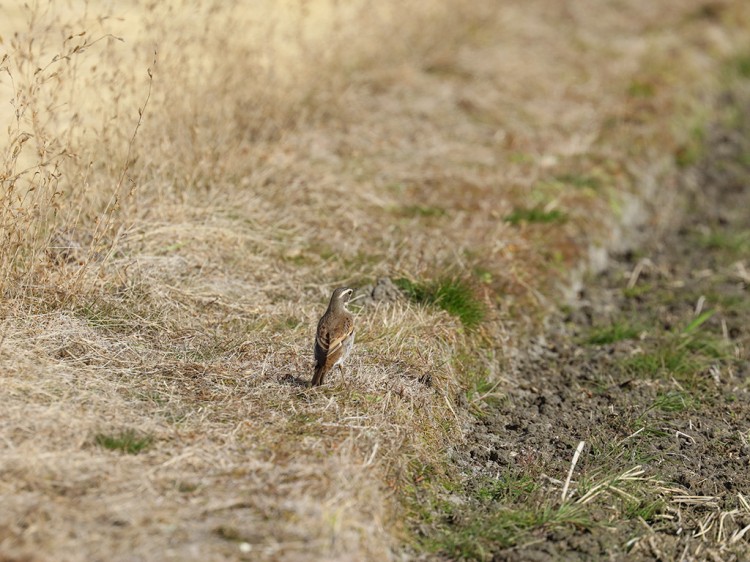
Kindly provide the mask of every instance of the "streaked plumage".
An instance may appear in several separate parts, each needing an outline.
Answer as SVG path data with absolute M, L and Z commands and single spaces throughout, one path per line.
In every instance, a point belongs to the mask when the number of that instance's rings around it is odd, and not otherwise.
M 314 352 L 316 364 L 311 385 L 316 386 L 322 384 L 327 373 L 337 366 L 342 367 L 344 361 L 351 352 L 354 342 L 354 320 L 352 315 L 346 308 L 346 304 L 349 300 L 353 291 L 345 287 L 339 287 L 333 293 L 328 308 L 318 323 L 315 342 Z

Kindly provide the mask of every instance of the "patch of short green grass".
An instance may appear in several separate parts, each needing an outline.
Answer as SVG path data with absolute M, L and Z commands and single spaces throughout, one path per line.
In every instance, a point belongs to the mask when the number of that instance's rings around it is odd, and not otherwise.
M 635 285 L 632 287 L 625 287 L 623 290 L 623 297 L 630 299 L 634 299 L 640 297 L 649 293 L 654 290 L 653 284 L 648 283 L 644 283 L 642 284 Z
M 655 400 L 638 418 L 642 418 L 646 413 L 656 410 L 667 413 L 681 412 L 689 409 L 693 409 L 699 405 L 699 402 L 686 392 L 680 391 L 671 391 L 660 395 Z
M 540 206 L 526 208 L 518 207 L 513 210 L 510 214 L 505 217 L 505 222 L 514 225 L 518 225 L 528 223 L 539 223 L 543 224 L 558 223 L 564 223 L 567 219 L 567 215 L 562 211 L 557 209 L 547 210 Z
M 506 469 L 498 478 L 488 479 L 481 483 L 477 489 L 475 495 L 480 501 L 487 502 L 515 503 L 521 501 L 526 501 L 532 493 L 536 491 L 539 487 L 532 477 L 526 474 Z
M 726 252 L 733 255 L 750 251 L 750 231 L 739 231 L 731 230 L 716 229 L 701 233 L 696 238 L 696 242 L 702 247 L 711 250 Z
M 486 308 L 484 304 L 475 294 L 469 282 L 459 277 L 446 276 L 430 282 L 420 282 L 404 278 L 396 279 L 395 284 L 413 301 L 422 304 L 433 305 L 460 319 L 463 325 L 468 328 L 473 328 L 479 325 L 486 315 Z
M 474 273 L 477 279 L 482 283 L 487 285 L 492 284 L 494 276 L 491 270 L 481 267 L 477 267 L 474 269 Z
M 399 216 L 407 218 L 438 218 L 447 215 L 447 211 L 441 207 L 422 205 L 407 205 L 396 209 L 395 213 Z
M 694 300 L 697 300 L 700 296 L 704 296 L 705 301 L 717 305 L 720 309 L 726 311 L 744 309 L 750 307 L 750 301 L 739 286 L 734 292 L 728 292 L 721 287 L 716 290 L 706 289 L 701 290 Z
M 535 161 L 535 157 L 531 154 L 520 152 L 514 152 L 509 154 L 508 158 L 511 163 L 518 164 L 531 164 Z
M 683 382 L 696 383 L 705 383 L 708 379 L 706 373 L 711 366 L 729 361 L 731 356 L 725 341 L 705 329 L 704 324 L 714 315 L 715 311 L 709 310 L 692 319 L 683 328 L 667 332 L 652 342 L 644 352 L 623 359 L 620 363 L 627 373 L 635 376 L 666 379 L 672 377 Z
M 653 461 L 656 457 L 653 451 L 643 440 L 626 437 L 617 441 L 613 441 L 608 437 L 602 438 L 598 436 L 587 443 L 589 455 L 593 463 L 597 464 L 621 466 L 621 462 L 628 462 L 634 465 L 645 465 Z M 582 477 L 579 484 L 580 489 L 586 488 L 583 484 L 584 477 Z
M 497 406 L 508 397 L 499 389 L 501 381 L 494 377 L 488 365 L 495 362 L 497 358 L 485 356 L 486 350 L 474 349 L 459 352 L 453 357 L 456 370 L 459 374 L 459 379 L 461 386 L 464 390 L 471 412 L 480 419 L 486 415 L 486 406 Z
M 728 68 L 729 72 L 743 79 L 750 79 L 750 53 L 743 53 L 731 58 L 728 63 Z
M 702 368 L 702 362 L 696 360 L 686 349 L 674 349 L 670 346 L 663 346 L 656 349 L 628 357 L 621 363 L 625 370 L 635 376 L 656 378 L 674 376 L 681 378 L 694 374 Z
M 480 376 L 476 377 L 471 377 L 466 394 L 472 412 L 480 418 L 485 416 L 484 407 L 498 405 L 507 397 L 502 392 L 498 391 L 499 381 L 493 381 L 486 377 Z
M 667 506 L 666 502 L 662 498 L 656 499 L 648 499 L 635 502 L 633 501 L 627 503 L 623 509 L 623 515 L 628 519 L 642 519 L 648 523 L 654 522 L 657 516 L 665 511 Z
M 566 173 L 555 176 L 555 180 L 566 185 L 569 185 L 579 189 L 589 189 L 596 190 L 600 188 L 602 183 L 599 178 L 590 175 L 582 174 Z
M 153 442 L 153 437 L 141 434 L 131 429 L 127 429 L 114 434 L 100 433 L 96 435 L 94 440 L 97 445 L 106 449 L 123 452 L 123 453 L 135 455 L 149 448 Z
M 627 89 L 628 96 L 635 98 L 650 98 L 654 96 L 657 88 L 653 82 L 645 80 L 635 80 L 630 83 Z
M 654 521 L 665 508 L 665 503 L 654 483 L 638 465 L 624 471 L 621 443 L 615 447 L 620 453 L 608 446 L 596 458 L 607 462 L 606 466 L 584 471 L 577 479 L 575 495 L 578 499 L 560 502 L 559 491 L 552 493 L 526 469 L 507 468 L 494 477 L 484 476 L 467 485 L 451 488 L 429 485 L 414 488 L 411 492 L 419 500 L 409 507 L 414 525 L 414 545 L 417 550 L 443 559 L 492 561 L 504 550 L 513 548 L 550 533 L 577 535 L 607 524 L 602 518 L 601 505 L 606 504 L 610 510 L 617 506 L 619 519 Z
M 663 412 L 679 412 L 693 408 L 698 402 L 688 394 L 680 391 L 672 391 L 658 396 L 653 405 L 653 409 L 658 409 Z
M 639 327 L 630 324 L 626 322 L 618 322 L 613 323 L 609 326 L 592 329 L 583 342 L 592 345 L 606 345 L 625 340 L 637 339 L 642 331 Z
M 549 531 L 565 527 L 590 528 L 595 525 L 581 506 L 574 504 L 564 504 L 557 506 L 546 504 L 538 506 L 531 504 L 508 507 L 491 503 L 489 508 L 481 513 L 474 512 L 465 516 L 458 510 L 449 508 L 437 530 L 419 541 L 421 547 L 429 552 L 446 556 L 452 560 L 489 560 L 496 551 L 514 546 L 535 531 L 544 530 Z
M 674 152 L 675 162 L 679 167 L 684 168 L 696 164 L 704 153 L 706 144 L 705 140 L 706 134 L 704 126 L 700 123 L 690 128 L 689 132 L 689 136 L 685 142 Z

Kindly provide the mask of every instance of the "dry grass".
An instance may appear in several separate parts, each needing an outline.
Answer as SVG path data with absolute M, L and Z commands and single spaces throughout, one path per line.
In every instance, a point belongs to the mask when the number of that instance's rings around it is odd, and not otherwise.
M 698 2 L 629 3 L 487 2 L 338 2 L 320 0 L 227 7 L 204 3 L 193 10 L 135 2 L 106 14 L 99 2 L 41 4 L 9 13 L 1 33 L 5 53 L 0 69 L 1 118 L 8 133 L 0 166 L 0 269 L 3 299 L 0 447 L 0 555 L 76 560 L 107 552 L 109 559 L 391 559 L 400 548 L 399 496 L 410 479 L 451 469 L 444 453 L 457 446 L 468 411 L 454 402 L 466 362 L 498 379 L 494 355 L 467 349 L 508 347 L 543 311 L 544 296 L 589 254 L 589 246 L 614 246 L 643 214 L 633 201 L 668 200 L 670 173 L 690 155 L 692 122 L 718 83 L 718 62 L 739 47 L 749 12 L 743 1 L 727 1 L 706 15 Z M 398 302 L 365 308 L 358 314 L 358 349 L 344 376 L 313 392 L 301 387 L 310 376 L 312 329 L 331 287 L 384 275 L 436 280 L 447 270 L 467 275 L 490 312 L 477 333 L 466 334 L 459 321 L 440 310 Z M 150 439 L 149 447 L 133 455 L 97 446 L 97 437 L 130 431 Z M 506 221 L 521 208 L 567 218 L 564 222 Z

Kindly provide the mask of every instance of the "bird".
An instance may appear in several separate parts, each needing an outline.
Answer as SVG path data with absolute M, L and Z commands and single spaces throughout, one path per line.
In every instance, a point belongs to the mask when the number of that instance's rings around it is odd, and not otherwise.
M 315 366 L 311 386 L 321 385 L 327 373 L 337 366 L 343 371 L 343 363 L 353 348 L 355 335 L 353 315 L 346 309 L 346 304 L 350 300 L 353 290 L 347 287 L 339 287 L 333 291 L 328 308 L 318 322 L 314 348 Z

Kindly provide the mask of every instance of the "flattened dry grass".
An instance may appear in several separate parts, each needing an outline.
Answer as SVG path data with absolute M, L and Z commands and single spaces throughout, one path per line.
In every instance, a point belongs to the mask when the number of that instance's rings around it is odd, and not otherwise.
M 390 494 L 401 487 L 410 459 L 430 457 L 433 448 L 449 446 L 444 436 L 458 424 L 447 403 L 432 396 L 449 394 L 450 373 L 433 370 L 428 385 L 423 377 L 425 356 L 418 346 L 425 334 L 444 345 L 443 355 L 452 347 L 450 324 L 438 326 L 425 314 L 419 321 L 408 308 L 398 307 L 359 320 L 359 329 L 365 334 L 354 362 L 342 378 L 335 374 L 327 386 L 312 393 L 301 385 L 309 379 L 310 358 L 298 351 L 310 347 L 307 326 L 292 331 L 293 343 L 267 331 L 196 361 L 192 354 L 214 341 L 236 341 L 234 328 L 217 320 L 214 333 L 205 333 L 196 322 L 179 328 L 164 321 L 155 332 L 118 331 L 106 333 L 83 318 L 53 313 L 6 325 L 2 362 L 14 366 L 4 373 L 3 398 L 8 406 L 2 427 L 13 440 L 3 455 L 3 472 L 13 484 L 2 494 L 8 508 L 3 525 L 12 525 L 11 516 L 24 525 L 50 517 L 62 522 L 32 539 L 65 556 L 75 558 L 82 548 L 104 548 L 115 557 L 133 554 L 148 557 L 160 555 L 162 538 L 178 541 L 173 556 L 190 558 L 199 554 L 237 556 L 239 545 L 214 529 L 235 529 L 242 542 L 250 542 L 255 556 L 306 556 L 311 548 L 318 552 L 355 551 L 368 558 L 383 554 L 388 541 L 385 531 Z M 78 536 L 99 535 L 103 521 L 111 521 L 120 531 L 88 544 L 67 534 L 75 526 Z M 55 497 L 56 501 L 19 516 L 34 497 Z M 31 539 L 19 531 L 8 547 L 22 552 Z M 101 426 L 138 428 L 138 435 L 101 430 Z M 380 358 L 378 343 L 391 342 L 392 359 Z M 181 522 L 179 528 L 154 526 L 154 518 Z M 108 448 L 133 453 L 111 458 Z M 425 428 L 418 436 L 406 437 L 414 426 Z M 143 435 L 152 438 L 149 447 L 141 447 Z M 33 491 L 33 497 L 17 492 L 25 487 Z M 62 517 L 68 510 L 77 512 L 76 517 Z M 113 498 L 114 503 L 102 503 L 101 497 Z M 186 541 L 184 532 L 196 535 Z
M 74 560 L 105 552 L 112 558 L 390 560 L 402 550 L 404 496 L 424 473 L 450 472 L 444 452 L 459 445 L 469 411 L 457 400 L 470 367 L 483 374 L 472 392 L 472 404 L 495 393 L 496 355 L 467 353 L 478 337 L 499 347 L 512 341 L 499 317 L 541 314 L 540 296 L 583 256 L 587 242 L 609 222 L 618 195 L 668 176 L 673 157 L 690 143 L 690 135 L 670 121 L 714 85 L 713 63 L 734 47 L 745 5 L 727 2 L 725 29 L 695 17 L 685 3 L 567 6 L 554 2 L 421 2 L 319 2 L 258 4 L 254 9 L 198 3 L 188 12 L 172 4 L 134 3 L 127 12 L 108 11 L 99 3 L 8 8 L 0 72 L 1 118 L 10 127 L 0 163 L 0 267 L 2 294 L 0 464 L 0 534 L 9 557 L 39 554 Z M 404 301 L 365 307 L 357 316 L 358 344 L 350 365 L 321 389 L 304 390 L 310 375 L 312 331 L 332 286 L 384 276 L 439 280 L 444 269 L 482 272 L 481 285 L 436 284 L 425 308 Z M 154 440 L 136 454 L 115 455 L 95 442 L 112 428 L 132 428 Z M 567 221 L 551 221 L 544 233 L 502 220 L 516 209 L 565 209 Z M 650 94 L 635 96 L 628 88 L 636 79 Z

